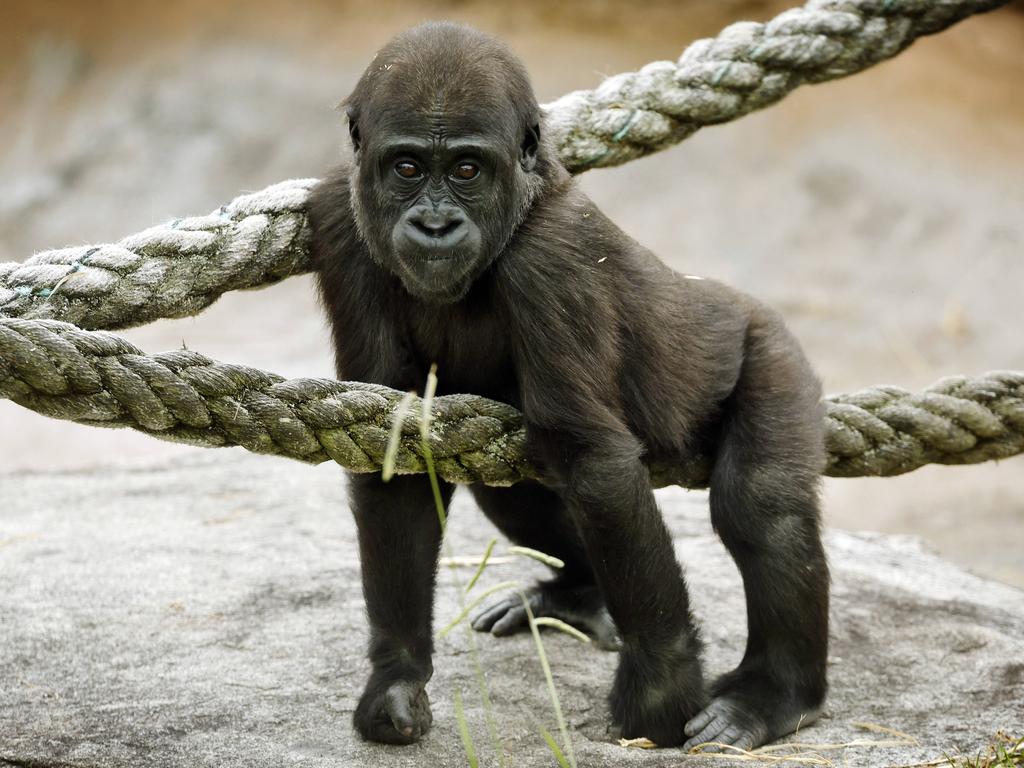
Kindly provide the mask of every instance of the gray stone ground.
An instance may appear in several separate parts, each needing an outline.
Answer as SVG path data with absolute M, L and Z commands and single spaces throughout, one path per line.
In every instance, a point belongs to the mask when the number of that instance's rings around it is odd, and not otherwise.
M 419 746 L 385 749 L 358 742 L 348 723 L 362 680 L 365 633 L 352 522 L 345 508 L 340 474 L 334 466 L 306 467 L 279 460 L 222 451 L 189 455 L 170 464 L 111 467 L 80 472 L 0 473 L 0 765 L 31 766 L 465 766 L 453 712 L 453 691 L 464 691 L 470 726 L 486 765 L 494 764 L 473 683 L 468 638 L 461 631 L 439 642 L 432 684 L 435 728 Z M 875 766 L 905 764 L 983 748 L 997 728 L 1020 731 L 1024 721 L 1024 592 L 970 575 L 927 552 L 914 539 L 833 531 L 827 534 L 834 586 L 830 701 L 824 718 L 800 734 L 799 741 L 822 745 L 891 738 L 856 728 L 860 720 L 911 733 L 920 743 L 898 747 L 854 746 L 821 753 L 840 765 Z M 659 494 L 704 623 L 711 672 L 724 671 L 737 661 L 743 646 L 744 619 L 741 584 L 728 557 L 709 529 L 705 495 L 670 489 Z M 625 750 L 607 741 L 603 698 L 616 658 L 557 634 L 545 637 L 581 766 L 674 766 L 689 760 L 676 751 Z M 479 649 L 501 730 L 516 766 L 552 765 L 525 712 L 555 728 L 531 640 L 520 636 L 502 641 L 480 636 Z M 461 494 L 452 512 L 451 547 L 459 555 L 479 554 L 494 531 Z M 441 572 L 438 624 L 457 614 L 453 574 Z M 530 577 L 540 566 L 519 561 L 489 569 L 484 582 Z

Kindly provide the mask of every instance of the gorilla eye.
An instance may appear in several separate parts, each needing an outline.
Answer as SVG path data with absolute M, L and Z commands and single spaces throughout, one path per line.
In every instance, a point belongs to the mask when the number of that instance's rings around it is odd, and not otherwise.
M 412 179 L 418 177 L 421 173 L 419 167 L 414 163 L 407 161 L 400 161 L 395 166 L 395 171 L 400 176 L 407 179 Z
M 452 176 L 461 180 L 471 180 L 479 175 L 479 168 L 475 164 L 466 162 L 458 164 L 452 171 Z

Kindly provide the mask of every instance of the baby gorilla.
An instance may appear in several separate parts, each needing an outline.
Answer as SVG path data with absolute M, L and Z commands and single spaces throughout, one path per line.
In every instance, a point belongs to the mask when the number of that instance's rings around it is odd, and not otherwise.
M 609 700 L 613 721 L 624 737 L 648 737 L 661 747 L 715 741 L 752 748 L 814 720 L 824 702 L 829 580 L 819 532 L 818 485 L 824 461 L 819 385 L 794 339 L 774 311 L 716 282 L 678 275 L 606 219 L 560 165 L 524 67 L 504 45 L 474 30 L 447 23 L 422 25 L 394 39 L 379 52 L 345 103 L 355 157 L 318 185 L 311 202 L 313 246 L 322 298 L 331 323 L 339 377 L 410 390 L 421 386 L 432 363 L 438 364 L 442 392 L 471 392 L 515 405 L 525 414 L 528 453 L 543 479 L 506 488 L 472 487 L 482 511 L 513 541 L 562 558 L 566 567 L 528 593 L 535 614 L 566 618 L 621 654 Z M 377 474 L 350 476 L 370 630 L 368 682 L 354 715 L 355 727 L 367 740 L 413 743 L 427 731 L 432 720 L 425 685 L 431 676 L 433 592 L 441 536 L 427 477 L 404 475 L 385 485 Z M 706 689 L 700 642 L 672 541 L 655 503 L 646 465 L 655 461 L 690 469 L 710 484 L 712 522 L 742 573 L 747 603 L 748 641 L 741 663 Z M 502 636 L 527 626 L 523 608 L 514 599 L 492 606 L 475 620 L 475 628 Z M 453 487 L 441 485 L 446 503 Z

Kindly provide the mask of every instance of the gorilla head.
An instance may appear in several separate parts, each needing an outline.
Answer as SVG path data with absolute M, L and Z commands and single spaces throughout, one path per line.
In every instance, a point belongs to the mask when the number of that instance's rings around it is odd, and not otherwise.
M 395 38 L 378 53 L 345 103 L 355 157 L 350 186 L 357 227 L 375 260 L 398 277 L 409 294 L 433 303 L 451 303 L 463 297 L 474 281 L 503 250 L 535 198 L 542 183 L 539 126 L 540 110 L 523 66 L 503 44 L 478 31 L 448 22 L 421 25 Z

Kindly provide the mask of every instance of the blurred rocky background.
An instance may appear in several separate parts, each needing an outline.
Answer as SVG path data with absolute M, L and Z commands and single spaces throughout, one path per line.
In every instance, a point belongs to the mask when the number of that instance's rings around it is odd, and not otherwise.
M 673 150 L 622 167 L 585 173 L 582 185 L 619 225 L 681 271 L 718 277 L 774 303 L 787 316 L 831 393 L 884 382 L 917 389 L 945 375 L 1024 366 L 1024 6 L 1021 1 L 915 44 L 897 59 L 848 80 L 800 90 L 781 104 L 731 124 L 705 130 Z M 319 176 L 344 150 L 344 128 L 334 106 L 350 89 L 374 51 L 393 34 L 424 19 L 449 18 L 468 22 L 506 39 L 526 60 L 542 102 L 657 59 L 675 59 L 688 42 L 740 19 L 766 19 L 793 3 L 727 0 L 522 2 L 287 2 L 283 0 L 30 2 L 0 3 L 0 261 L 21 260 L 38 250 L 72 244 L 111 241 L 165 219 L 209 211 L 237 194 L 289 177 Z M 1024 587 L 1024 458 L 976 467 L 927 468 L 897 479 L 828 480 L 825 515 L 830 526 L 919 534 L 949 558 L 985 575 Z M 150 352 L 186 344 L 216 358 L 259 366 L 289 376 L 329 376 L 332 372 L 327 336 L 308 277 L 259 292 L 229 295 L 198 318 L 157 323 L 124 334 Z M 0 469 L 32 471 L 90 466 L 196 452 L 125 431 L 108 431 L 49 420 L 0 401 Z

